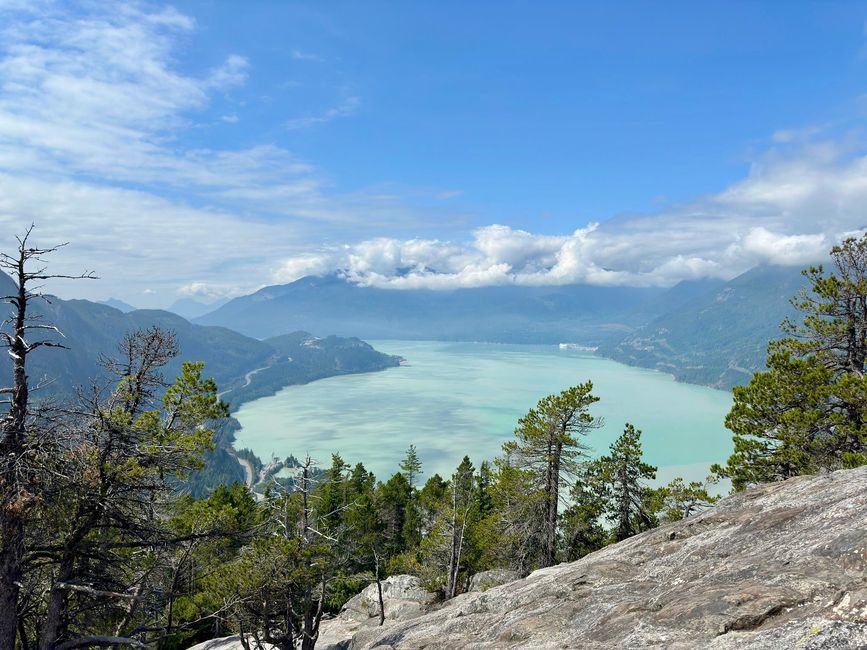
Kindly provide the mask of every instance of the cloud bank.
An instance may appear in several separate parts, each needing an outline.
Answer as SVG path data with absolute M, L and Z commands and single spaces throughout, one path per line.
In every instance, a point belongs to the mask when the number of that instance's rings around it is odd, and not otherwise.
M 327 248 L 285 260 L 274 275 L 276 281 L 291 281 L 304 275 L 339 270 L 360 284 L 392 288 L 429 288 L 440 289 L 510 284 L 529 285 L 580 283 L 603 285 L 670 286 L 680 281 L 707 277 L 728 279 L 759 264 L 798 266 L 823 261 L 831 247 L 845 237 L 863 233 L 867 218 L 867 158 L 829 141 L 821 144 L 799 143 L 792 149 L 771 151 L 745 178 L 722 191 L 658 213 L 623 217 L 599 224 L 589 224 L 564 235 L 540 235 L 498 224 L 475 229 L 466 241 L 378 238 L 347 246 Z

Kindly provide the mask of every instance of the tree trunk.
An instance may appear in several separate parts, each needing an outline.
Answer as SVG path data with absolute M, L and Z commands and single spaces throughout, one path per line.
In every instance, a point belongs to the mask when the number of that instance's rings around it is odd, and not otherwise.
M 54 275 L 45 273 L 43 256 L 56 251 L 58 247 L 42 249 L 27 242 L 34 227 L 31 225 L 24 235 L 17 237 L 18 245 L 15 255 L 0 253 L 0 267 L 11 276 L 17 285 L 13 294 L 4 296 L 2 302 L 13 305 L 12 332 L 0 331 L 0 341 L 13 360 L 13 386 L 0 388 L 0 394 L 9 396 L 9 409 L 0 422 L 0 650 L 14 649 L 19 627 L 18 601 L 24 569 L 25 516 L 33 501 L 39 497 L 38 488 L 24 466 L 24 458 L 29 444 L 27 427 L 29 391 L 26 363 L 28 354 L 39 347 L 64 347 L 52 339 L 26 341 L 29 331 L 56 329 L 48 322 L 36 322 L 28 316 L 29 301 L 42 295 L 38 289 L 31 291 L 27 286 L 34 281 L 41 282 L 55 278 L 94 278 L 88 272 L 80 276 Z M 26 268 L 35 261 L 41 268 L 31 272 Z
M 544 566 L 551 566 L 556 563 L 556 535 L 559 499 L 560 464 L 562 449 L 562 443 L 558 441 L 554 444 L 549 473 L 549 492 L 547 496 L 547 518 L 546 525 Z
M 20 518 L 5 515 L 0 535 L 2 539 L 2 553 L 0 553 L 0 648 L 7 649 L 14 649 L 18 626 L 18 619 L 17 606 L 21 573 L 21 559 L 23 555 L 23 527 Z
M 452 527 L 450 541 L 450 550 L 446 591 L 446 598 L 452 598 L 454 593 L 454 581 L 456 560 L 457 536 L 457 484 L 458 478 L 456 473 L 452 478 L 453 505 L 452 510 Z
M 47 610 L 38 641 L 38 650 L 51 650 L 57 641 L 59 636 L 62 620 L 66 596 L 63 587 L 73 576 L 73 559 L 74 555 L 70 549 L 66 548 L 61 559 L 57 577 L 49 594 Z
M 375 577 L 377 589 L 379 608 L 379 626 L 383 625 L 385 620 L 384 603 L 379 560 L 378 555 L 375 560 Z
M 619 542 L 626 539 L 632 535 L 632 529 L 630 520 L 631 510 L 631 487 L 624 460 L 624 464 L 621 470 L 620 483 L 621 481 L 621 498 L 619 506 L 618 529 L 617 537 Z
M 25 442 L 25 425 L 28 406 L 28 383 L 25 364 L 28 350 L 24 342 L 26 319 L 26 309 L 28 298 L 24 281 L 25 273 L 24 265 L 25 259 L 22 253 L 18 260 L 18 285 L 15 321 L 15 337 L 9 345 L 9 351 L 14 360 L 13 378 L 14 382 L 9 411 L 2 425 L 2 441 L 0 445 L 0 460 L 3 464 L 0 485 L 2 492 L 0 499 L 0 648 L 14 649 L 18 626 L 17 604 L 20 588 L 24 550 L 24 512 L 27 507 L 27 498 L 20 483 L 18 464 L 23 455 Z

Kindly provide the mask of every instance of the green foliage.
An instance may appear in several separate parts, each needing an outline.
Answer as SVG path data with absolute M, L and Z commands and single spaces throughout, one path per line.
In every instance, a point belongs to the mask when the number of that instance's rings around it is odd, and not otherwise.
M 592 394 L 593 385 L 590 381 L 564 390 L 558 394 L 545 397 L 519 421 L 515 433 L 516 440 L 504 444 L 504 451 L 521 459 L 531 466 L 543 466 L 546 472 L 553 463 L 559 463 L 559 469 L 565 475 L 575 472 L 576 460 L 587 448 L 579 439 L 602 424 L 601 420 L 591 415 L 587 409 L 600 399 Z
M 403 473 L 396 473 L 384 484 L 380 485 L 378 492 L 385 537 L 385 551 L 388 556 L 398 555 L 418 541 L 411 527 L 415 518 L 412 512 L 414 508 L 414 498 L 413 491 Z
M 505 444 L 503 457 L 475 466 L 466 455 L 448 478 L 432 474 L 419 490 L 416 484 L 423 465 L 413 445 L 396 473 L 381 483 L 360 463 L 352 466 L 336 453 L 324 471 L 290 457 L 284 462 L 298 471 L 291 479 L 270 481 L 261 501 L 242 483 L 217 486 L 206 499 L 173 491 L 212 449 L 215 428 L 229 413 L 200 363 L 186 363 L 178 377 L 159 397 L 141 392 L 140 377 L 156 375 L 125 365 L 118 388 L 107 403 L 95 403 L 92 415 L 77 432 L 79 444 L 63 449 L 75 483 L 59 486 L 52 508 L 44 512 L 41 532 L 55 542 L 57 568 L 27 577 L 55 602 L 72 604 L 78 630 L 147 629 L 141 638 L 158 639 L 163 650 L 180 649 L 219 634 L 240 633 L 287 650 L 312 650 L 323 615 L 334 613 L 365 586 L 395 572 L 417 575 L 425 587 L 449 599 L 466 590 L 473 574 L 492 568 L 513 568 L 525 573 L 563 558 L 569 561 L 663 521 L 685 516 L 713 501 L 701 485 L 680 482 L 652 491 L 644 484 L 656 471 L 641 460 L 640 431 L 629 425 L 607 455 L 589 462 L 582 439 L 602 422 L 588 411 L 596 401 L 590 381 L 542 399 L 518 423 L 514 440 Z M 110 594 L 135 584 L 146 597 L 148 607 L 128 613 L 109 596 L 68 595 L 52 587 L 52 580 L 86 580 Z M 565 512 L 558 507 L 567 485 L 571 490 Z M 74 548 L 70 562 L 64 560 L 67 548 Z M 49 609 L 37 604 L 36 613 Z
M 417 452 L 415 445 L 411 444 L 406 452 L 406 456 L 399 466 L 411 488 L 414 488 L 417 477 L 421 474 L 422 468 L 422 464 Z
M 725 465 L 715 465 L 713 469 L 719 475 L 731 479 L 735 491 L 761 482 L 774 481 L 819 470 L 858 466 L 867 462 L 867 380 L 864 375 L 867 352 L 867 235 L 859 239 L 848 239 L 831 250 L 835 271 L 827 275 L 822 267 L 812 267 L 803 272 L 811 286 L 792 301 L 802 315 L 801 325 L 786 321 L 783 328 L 790 336 L 771 343 L 768 349 L 768 370 L 755 375 L 748 386 L 735 388 L 733 407 L 726 419 L 726 425 L 734 434 L 734 452 Z
M 642 432 L 627 422 L 623 433 L 610 447 L 610 453 L 588 464 L 585 469 L 583 479 L 596 494 L 601 506 L 601 511 L 607 520 L 614 523 L 612 537 L 614 541 L 621 541 L 637 533 L 655 526 L 656 522 L 649 501 L 652 494 L 644 481 L 655 479 L 657 468 L 643 462 L 640 438 Z
M 519 421 L 515 433 L 516 440 L 507 442 L 503 446 L 506 458 L 501 468 L 510 478 L 524 483 L 523 490 L 514 491 L 508 505 L 521 511 L 504 515 L 504 530 L 509 530 L 514 542 L 525 550 L 527 554 L 522 553 L 522 570 L 534 566 L 547 566 L 556 563 L 558 514 L 561 489 L 565 487 L 569 478 L 577 475 L 578 459 L 587 449 L 580 439 L 603 424 L 602 420 L 590 414 L 589 407 L 600 399 L 592 394 L 593 384 L 589 381 L 544 398 Z M 516 520 L 523 520 L 521 526 L 516 526 Z
M 709 479 L 704 482 L 694 481 L 686 484 L 683 479 L 678 477 L 671 481 L 668 485 L 652 490 L 649 495 L 649 509 L 654 513 L 661 523 L 668 523 L 681 520 L 703 510 L 719 500 L 720 496 L 709 493 L 708 483 L 713 483 L 714 479 Z
M 565 561 L 573 561 L 601 548 L 605 545 L 608 535 L 601 523 L 605 512 L 604 503 L 593 490 L 589 489 L 584 483 L 578 481 L 574 485 L 570 495 L 570 505 L 563 514 L 562 521 L 562 531 Z

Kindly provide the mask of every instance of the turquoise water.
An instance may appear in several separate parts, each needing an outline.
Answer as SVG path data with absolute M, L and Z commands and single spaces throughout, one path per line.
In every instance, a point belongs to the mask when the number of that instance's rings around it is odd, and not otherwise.
M 236 448 L 249 447 L 263 459 L 308 454 L 326 467 L 336 451 L 349 463 L 362 462 L 382 479 L 395 471 L 409 444 L 416 444 L 426 473 L 450 474 L 466 453 L 476 463 L 494 457 L 512 434 L 517 420 L 542 397 L 589 379 L 594 382 L 594 393 L 602 399 L 591 410 L 605 419 L 605 427 L 592 433 L 585 441 L 597 454 L 604 453 L 628 421 L 641 429 L 646 460 L 660 468 L 659 479 L 666 480 L 676 475 L 695 479 L 704 478 L 709 464 L 724 460 L 731 452 L 731 435 L 722 424 L 732 401 L 729 393 L 698 386 L 676 383 L 670 375 L 620 364 L 585 352 L 561 350 L 556 346 L 400 341 L 373 341 L 376 349 L 406 358 L 405 366 L 374 373 L 335 377 L 283 389 L 278 394 L 247 403 L 235 414 L 242 426 L 236 437 Z

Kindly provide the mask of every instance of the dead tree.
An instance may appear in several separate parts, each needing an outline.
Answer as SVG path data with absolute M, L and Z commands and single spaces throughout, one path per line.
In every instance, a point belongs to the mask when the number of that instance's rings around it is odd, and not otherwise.
M 63 336 L 57 326 L 29 310 L 34 301 L 49 299 L 42 291 L 44 282 L 56 279 L 91 279 L 96 277 L 88 271 L 79 275 L 48 274 L 43 259 L 64 245 L 40 249 L 29 242 L 34 226 L 30 225 L 23 236 L 17 237 L 18 246 L 14 254 L 0 253 L 0 268 L 10 275 L 16 286 L 15 291 L 0 300 L 12 306 L 11 314 L 0 326 L 0 345 L 6 348 L 12 362 L 12 386 L 0 388 L 0 395 L 5 396 L 1 403 L 9 407 L 0 420 L 0 648 L 14 648 L 18 627 L 18 601 L 23 570 L 25 529 L 29 512 L 39 498 L 40 488 L 33 458 L 38 452 L 38 437 L 30 410 L 30 389 L 26 365 L 29 354 L 41 347 L 65 347 L 57 339 L 43 338 L 50 332 Z

